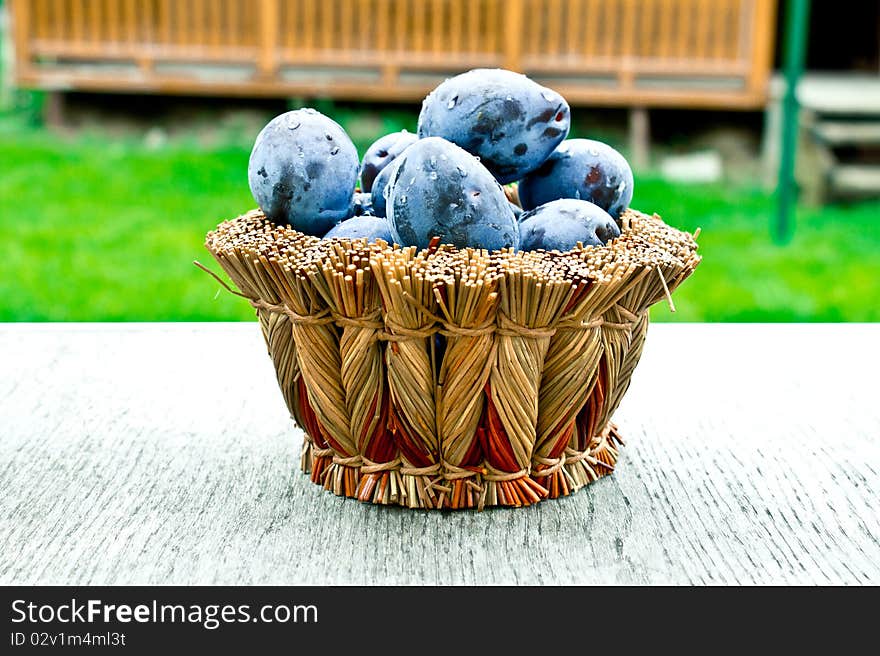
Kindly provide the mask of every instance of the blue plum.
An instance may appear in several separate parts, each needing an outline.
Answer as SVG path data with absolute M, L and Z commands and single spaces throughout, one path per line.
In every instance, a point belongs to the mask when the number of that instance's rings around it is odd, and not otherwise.
M 248 171 L 248 181 L 254 198 L 267 217 L 277 223 L 286 223 L 306 234 L 320 236 L 338 222 L 351 216 L 353 210 L 352 193 L 357 181 L 359 164 L 356 150 L 350 138 L 336 122 L 312 109 L 308 108 L 288 112 L 273 119 L 259 133 L 250 156 Z
M 361 192 L 355 192 L 353 200 L 353 216 L 374 216 L 375 214 L 373 209 L 372 194 Z
M 398 244 L 426 248 L 433 237 L 439 236 L 442 243 L 451 244 L 457 247 L 471 247 L 492 250 L 508 247 L 517 247 L 519 242 L 518 225 L 502 188 L 487 169 L 474 157 L 454 144 L 438 137 L 428 137 L 420 140 L 411 146 L 399 157 L 386 190 L 388 216 L 394 238 Z
M 620 229 L 612 217 L 601 208 L 587 201 L 572 199 L 559 199 L 522 214 L 520 223 L 521 249 L 527 251 L 543 249 L 548 251 L 552 250 L 565 251 L 571 250 L 580 242 L 586 246 L 600 246 L 620 235 Z
M 522 180 L 518 186 L 519 197 L 524 209 L 529 210 L 551 201 L 563 198 L 582 199 L 596 204 L 616 219 L 629 205 L 632 199 L 634 186 L 632 170 L 624 157 L 608 145 L 598 141 L 583 139 L 572 139 L 563 142 L 541 166 Z
M 418 140 L 418 136 L 405 130 L 382 136 L 368 148 L 364 155 L 361 166 L 361 188 L 363 192 L 370 192 L 378 174 L 386 167 L 410 145 Z
M 520 206 L 512 202 L 509 202 L 509 206 L 516 219 L 519 220 L 524 211 Z
M 330 230 L 324 237 L 325 239 L 338 238 L 352 239 L 365 238 L 370 242 L 380 239 L 390 243 L 394 241 L 392 237 L 390 227 L 387 220 L 379 217 L 365 215 L 353 217 L 340 223 Z
M 396 160 L 381 170 L 373 182 L 371 194 L 373 213 L 377 216 L 384 217 L 387 215 L 385 191 L 387 184 L 390 180 L 396 164 L 400 160 Z
M 523 75 L 502 69 L 475 69 L 447 80 L 430 93 L 423 103 L 418 124 L 419 137 L 440 136 L 479 156 L 484 166 L 503 184 L 517 180 L 539 167 L 567 135 L 570 127 L 570 109 L 565 100 L 557 93 L 536 83 Z

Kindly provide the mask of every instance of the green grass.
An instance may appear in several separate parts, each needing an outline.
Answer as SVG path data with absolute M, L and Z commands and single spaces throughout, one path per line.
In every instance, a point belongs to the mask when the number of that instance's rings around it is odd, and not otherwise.
M 252 310 L 242 301 L 218 290 L 217 284 L 190 263 L 195 258 L 218 268 L 202 248 L 204 233 L 221 221 L 253 206 L 246 183 L 248 144 L 240 139 L 221 145 L 177 141 L 154 150 L 132 137 L 113 140 L 88 134 L 64 138 L 10 120 L 0 121 L 0 321 L 146 321 L 235 320 L 252 318 Z M 880 204 L 876 202 L 800 211 L 794 240 L 784 247 L 772 244 L 767 227 L 774 208 L 771 197 L 756 188 L 674 185 L 652 178 L 638 179 L 634 206 L 646 211 L 657 211 L 669 222 L 687 231 L 702 227 L 700 242 L 704 263 L 676 294 L 677 314 L 671 315 L 664 305 L 653 310 L 658 320 L 716 321 L 880 321 Z M 413 125 L 412 115 L 367 116 L 341 111 L 336 114 L 362 151 L 376 133 Z

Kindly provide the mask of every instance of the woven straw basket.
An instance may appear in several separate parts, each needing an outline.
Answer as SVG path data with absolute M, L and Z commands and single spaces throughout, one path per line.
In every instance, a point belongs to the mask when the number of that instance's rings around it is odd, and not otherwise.
M 642 352 L 651 305 L 669 296 L 699 263 L 695 236 L 669 227 L 660 218 L 629 210 L 622 217 L 623 235 L 603 247 L 578 248 L 566 253 L 487 251 L 436 246 L 423 250 L 362 241 L 322 240 L 268 222 L 258 210 L 225 222 L 207 235 L 206 246 L 256 311 L 291 418 L 306 432 L 300 463 L 313 482 L 335 493 L 369 502 L 427 509 L 530 505 L 543 499 L 566 495 L 613 471 L 622 439 L 611 421 Z

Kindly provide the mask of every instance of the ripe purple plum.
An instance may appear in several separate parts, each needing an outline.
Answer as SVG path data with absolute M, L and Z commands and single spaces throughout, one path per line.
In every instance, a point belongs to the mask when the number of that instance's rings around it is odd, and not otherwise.
M 428 137 L 420 140 L 411 146 L 399 157 L 386 190 L 388 218 L 395 241 L 402 245 L 426 248 L 434 237 L 441 237 L 441 243 L 492 250 L 519 246 L 518 224 L 502 188 L 487 169 L 473 156 L 454 144 L 439 137 Z
M 360 176 L 362 192 L 371 192 L 376 177 L 408 147 L 418 140 L 418 136 L 405 130 L 383 136 L 375 141 L 366 151 L 363 157 Z
M 250 156 L 248 171 L 248 181 L 254 198 L 266 216 L 277 223 L 285 223 L 306 234 L 320 236 L 341 220 L 349 218 L 353 211 L 353 192 L 357 180 L 359 164 L 356 150 L 350 138 L 336 122 L 313 109 L 307 108 L 285 113 L 273 119 L 259 133 Z
M 610 146 L 598 141 L 586 139 L 572 139 L 563 142 L 539 168 L 525 177 L 518 186 L 519 197 L 524 209 L 529 210 L 554 200 L 568 198 L 589 201 L 600 207 L 616 219 L 629 205 L 632 199 L 634 184 L 632 170 L 624 157 Z
M 325 235 L 324 239 L 340 238 L 351 239 L 364 238 L 371 242 L 381 239 L 389 243 L 394 241 L 391 234 L 390 227 L 386 219 L 373 216 L 365 215 L 353 217 L 338 224 Z
M 434 89 L 424 101 L 418 122 L 418 135 L 423 138 L 433 136 L 445 138 L 480 158 L 483 165 L 503 184 L 517 180 L 539 167 L 567 135 L 570 127 L 570 108 L 562 96 L 518 73 L 501 69 L 475 69 L 447 80 Z
M 579 241 L 585 246 L 600 246 L 620 235 L 620 229 L 612 217 L 601 208 L 587 201 L 572 199 L 560 199 L 548 203 L 522 214 L 520 222 L 521 248 L 526 251 L 540 250 L 564 252 L 575 248 Z

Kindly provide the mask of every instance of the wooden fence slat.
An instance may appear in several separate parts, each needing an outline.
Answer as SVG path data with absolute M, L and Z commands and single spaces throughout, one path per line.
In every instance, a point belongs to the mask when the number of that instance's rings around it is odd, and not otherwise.
M 320 26 L 319 31 L 319 48 L 323 50 L 328 50 L 332 45 L 332 30 L 331 26 L 333 9 L 330 0 L 320 0 L 319 3 Z
M 542 45 L 542 52 L 547 53 L 558 54 L 560 51 L 562 27 L 562 5 L 561 0 L 550 0 L 546 15 L 547 27 L 546 38 Z
M 103 3 L 99 0 L 93 0 L 85 4 L 85 9 L 88 16 L 88 34 L 87 41 L 95 47 L 100 48 L 101 36 L 101 11 Z
M 190 41 L 188 25 L 189 19 L 192 14 L 188 9 L 187 4 L 181 0 L 177 0 L 173 5 L 175 9 L 173 27 L 172 31 L 174 35 L 173 42 L 188 49 L 192 47 L 192 43 Z
M 776 8 L 776 0 L 754 0 L 756 7 L 752 41 L 751 66 L 747 85 L 752 92 L 759 93 L 766 93 L 766 85 L 773 59 L 772 32 L 775 24 Z
M 445 37 L 444 30 L 444 16 L 443 16 L 445 0 L 432 0 L 431 35 L 431 47 L 432 53 L 438 61 L 442 61 L 442 52 L 444 48 Z
M 338 12 L 339 18 L 339 38 L 334 41 L 333 47 L 341 47 L 342 50 L 350 52 L 353 50 L 352 45 L 352 41 L 353 9 L 351 0 L 343 2 Z
M 28 73 L 31 66 L 29 51 L 30 34 L 32 29 L 32 18 L 28 0 L 12 0 L 12 23 L 14 43 L 15 68 L 16 74 L 20 76 Z
M 389 32 L 388 38 L 394 53 L 394 60 L 399 61 L 403 58 L 406 51 L 410 49 L 408 37 L 407 25 L 409 20 L 409 2 L 404 2 L 400 0 L 389 0 Z M 391 18 L 395 19 L 392 28 Z
M 392 49 L 389 38 L 391 30 L 390 0 L 377 0 L 376 13 L 375 33 L 374 42 L 377 51 L 384 53 L 388 52 Z
M 639 57 L 651 58 L 656 56 L 656 26 L 658 22 L 658 0 L 643 0 L 636 17 L 639 25 L 638 36 L 635 45 L 635 50 L 634 54 Z
M 239 4 L 238 0 L 232 0 L 227 4 L 226 19 L 226 35 L 225 44 L 228 46 L 237 44 L 242 42 L 242 32 L 240 24 Z
M 140 32 L 139 40 L 141 45 L 150 44 L 155 40 L 154 19 L 154 4 L 149 0 L 141 0 L 141 14 L 139 22 Z
M 476 53 L 479 49 L 479 31 L 478 27 L 479 23 L 480 8 L 480 4 L 479 0 L 473 0 L 467 3 L 468 14 L 467 18 L 466 27 L 468 37 L 467 42 L 467 48 L 470 53 Z
M 503 22 L 499 22 L 498 17 L 503 15 L 506 3 L 501 0 L 487 0 L 484 3 L 484 16 L 481 22 L 484 28 L 483 37 L 485 41 L 485 50 L 490 53 L 499 53 L 502 49 L 503 36 L 500 33 L 502 28 Z
M 81 44 L 83 40 L 83 7 L 82 0 L 71 0 L 71 7 L 70 18 L 72 29 L 72 41 L 78 44 Z
M 710 42 L 710 51 L 708 55 L 712 60 L 719 60 L 723 59 L 730 32 L 728 27 L 729 15 L 729 0 L 716 0 L 715 11 L 709 12 L 710 32 L 709 38 Z
M 412 19 L 409 25 L 410 30 L 413 37 L 412 42 L 412 50 L 419 54 L 425 50 L 425 5 L 424 0 L 416 0 L 406 4 L 411 13 Z
M 453 52 L 461 52 L 462 48 L 462 34 L 464 27 L 462 23 L 463 17 L 463 8 L 461 2 L 451 2 L 449 6 L 450 15 L 449 20 L 450 50 Z
M 712 10 L 717 11 L 718 7 L 717 0 L 711 4 L 703 3 L 697 3 L 696 8 L 697 9 L 698 21 L 696 32 L 696 52 L 699 59 L 709 59 L 710 57 L 712 22 Z
M 637 0 L 623 0 L 619 13 L 619 24 L 622 32 L 621 45 L 621 53 L 625 59 L 631 58 L 635 52 L 636 16 L 637 12 L 636 3 Z
M 166 47 L 170 44 L 172 39 L 171 32 L 171 0 L 161 0 L 161 5 L 159 9 L 159 18 L 160 28 L 158 32 L 160 34 L 161 41 Z
M 214 0 L 207 3 L 205 21 L 207 37 L 206 44 L 212 46 L 212 49 L 219 49 L 220 41 L 220 18 L 219 13 L 221 8 L 220 4 L 220 0 Z
M 31 35 L 39 39 L 44 39 L 48 37 L 48 27 L 49 15 L 48 0 L 35 0 L 32 5 L 31 20 Z
M 596 38 L 600 25 L 601 16 L 599 4 L 602 0 L 587 0 L 584 16 L 582 34 L 582 46 L 581 53 L 584 59 L 592 57 L 596 52 Z
M 277 47 L 279 7 L 278 0 L 262 0 L 256 7 L 259 7 L 260 27 L 260 44 L 258 69 L 262 77 L 267 78 L 273 77 L 277 69 L 277 58 L 276 53 Z
M 691 42 L 691 28 L 694 10 L 696 3 L 692 0 L 680 0 L 679 9 L 678 33 L 676 53 L 679 59 L 686 59 L 692 51 L 693 44 Z
M 303 27 L 303 48 L 305 55 L 304 57 L 305 61 L 310 61 L 316 46 L 317 31 L 316 26 L 317 17 L 315 0 L 304 0 L 303 5 L 302 23 Z
M 584 0 L 569 0 L 566 6 L 566 36 L 565 53 L 571 57 L 577 56 L 579 49 L 578 36 L 580 23 L 582 19 Z
M 605 25 L 603 29 L 605 38 L 605 55 L 609 57 L 619 56 L 621 52 L 620 46 L 623 40 L 619 37 L 621 7 L 623 0 L 616 0 L 605 3 L 606 9 L 605 15 L 606 19 Z
M 505 36 L 504 43 L 504 55 L 505 67 L 512 70 L 521 70 L 521 35 L 523 27 L 523 20 L 525 8 L 523 0 L 508 0 L 506 11 L 504 17 L 505 22 L 504 27 Z
M 359 50 L 366 50 L 370 48 L 370 35 L 373 28 L 373 22 L 370 10 L 370 0 L 357 0 L 353 19 L 354 29 L 354 35 L 357 36 L 354 47 Z
M 675 13 L 678 8 L 678 3 L 673 0 L 662 0 L 662 4 L 660 8 L 661 19 L 660 19 L 658 32 L 659 36 L 658 46 L 655 53 L 658 58 L 667 58 L 672 54 L 673 50 L 672 46 L 673 42 L 673 18 Z

